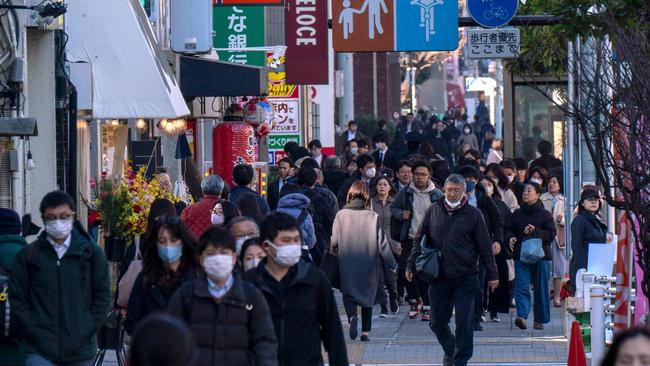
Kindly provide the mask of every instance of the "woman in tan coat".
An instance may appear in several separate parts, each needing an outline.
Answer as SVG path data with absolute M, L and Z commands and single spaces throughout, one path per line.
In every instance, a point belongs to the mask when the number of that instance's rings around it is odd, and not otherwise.
M 369 189 L 364 181 L 357 181 L 350 188 L 344 208 L 337 213 L 333 225 L 331 245 L 333 250 L 338 253 L 339 269 L 344 305 L 350 324 L 350 337 L 354 340 L 358 335 L 358 324 L 357 307 L 361 306 L 362 326 L 361 341 L 369 341 L 368 334 L 371 330 L 372 308 L 375 303 L 379 281 L 379 273 L 382 269 L 382 264 L 394 271 L 397 265 L 387 238 L 380 224 L 378 215 L 371 208 Z
M 552 214 L 556 226 L 557 234 L 556 238 L 552 244 L 553 257 L 551 262 L 551 276 L 553 280 L 553 304 L 556 308 L 561 306 L 560 295 L 563 280 L 566 275 L 566 266 L 565 243 L 564 227 L 565 223 L 564 216 L 564 204 L 565 198 L 561 191 L 561 178 L 556 175 L 551 175 L 547 183 L 547 192 L 543 194 L 540 198 L 544 205 L 545 209 Z

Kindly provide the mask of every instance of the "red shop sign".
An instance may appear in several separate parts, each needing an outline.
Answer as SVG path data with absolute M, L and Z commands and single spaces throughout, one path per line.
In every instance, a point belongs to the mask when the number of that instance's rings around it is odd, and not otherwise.
M 328 29 L 327 25 L 328 19 L 328 5 L 327 0 L 287 0 L 285 15 L 285 43 L 287 47 L 285 71 L 287 76 L 286 80 L 288 84 L 310 85 L 328 84 Z

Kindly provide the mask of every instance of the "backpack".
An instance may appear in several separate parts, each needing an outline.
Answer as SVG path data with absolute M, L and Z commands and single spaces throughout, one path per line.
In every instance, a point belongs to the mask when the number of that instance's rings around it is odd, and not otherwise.
M 310 249 L 310 253 L 315 264 L 319 266 L 326 250 L 330 247 L 331 239 L 331 227 L 327 227 L 324 223 L 325 219 L 324 215 L 317 210 L 312 202 L 320 199 L 325 200 L 327 199 L 318 193 L 316 193 L 313 198 L 309 206 L 304 210 L 299 219 L 305 214 L 305 219 L 307 214 L 311 215 L 316 237 L 316 243 L 312 249 Z
M 9 286 L 11 274 L 9 269 L 3 266 L 0 266 L 0 343 L 6 343 L 17 337 L 18 333 L 17 325 L 14 319 L 12 319 L 11 306 L 11 302 L 9 296 Z M 36 252 L 36 246 L 35 243 L 30 245 L 27 261 L 28 263 L 32 263 Z

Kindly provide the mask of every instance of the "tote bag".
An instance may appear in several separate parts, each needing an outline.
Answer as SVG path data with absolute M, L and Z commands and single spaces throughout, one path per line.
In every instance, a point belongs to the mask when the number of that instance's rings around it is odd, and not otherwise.
M 542 247 L 542 242 L 541 238 L 533 237 L 527 239 L 523 241 L 520 254 L 520 259 L 523 263 L 532 264 L 536 263 L 540 260 L 545 257 L 545 254 Z
M 134 283 L 137 277 L 141 271 L 143 266 L 142 261 L 139 245 L 140 238 L 138 236 L 134 241 L 134 245 L 136 246 L 136 250 L 134 258 L 130 264 L 126 272 L 120 281 L 118 285 L 118 296 L 117 303 L 120 307 L 127 308 Z
M 433 282 L 439 275 L 440 259 L 441 255 L 439 249 L 436 247 L 429 247 L 427 244 L 426 235 L 423 235 L 421 243 L 421 254 L 416 258 L 415 265 L 416 276 L 423 281 L 429 283 Z

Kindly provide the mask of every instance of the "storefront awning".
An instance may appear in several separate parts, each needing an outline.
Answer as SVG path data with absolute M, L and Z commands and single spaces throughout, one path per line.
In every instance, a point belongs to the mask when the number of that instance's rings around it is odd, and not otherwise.
M 222 62 L 203 58 L 181 56 L 180 65 L 180 81 L 182 94 L 187 98 L 198 97 L 243 96 L 257 96 L 268 93 L 268 81 L 266 68 Z
M 36 118 L 22 118 L 2 117 L 0 120 L 0 136 L 5 137 L 24 136 L 38 136 L 37 123 Z
M 99 119 L 126 118 L 172 118 L 185 116 L 190 114 L 176 80 L 160 47 L 156 40 L 143 8 L 138 0 L 69 0 L 66 16 L 66 28 L 69 40 L 66 52 L 68 61 L 76 63 L 83 62 L 91 64 L 92 101 L 92 116 Z

